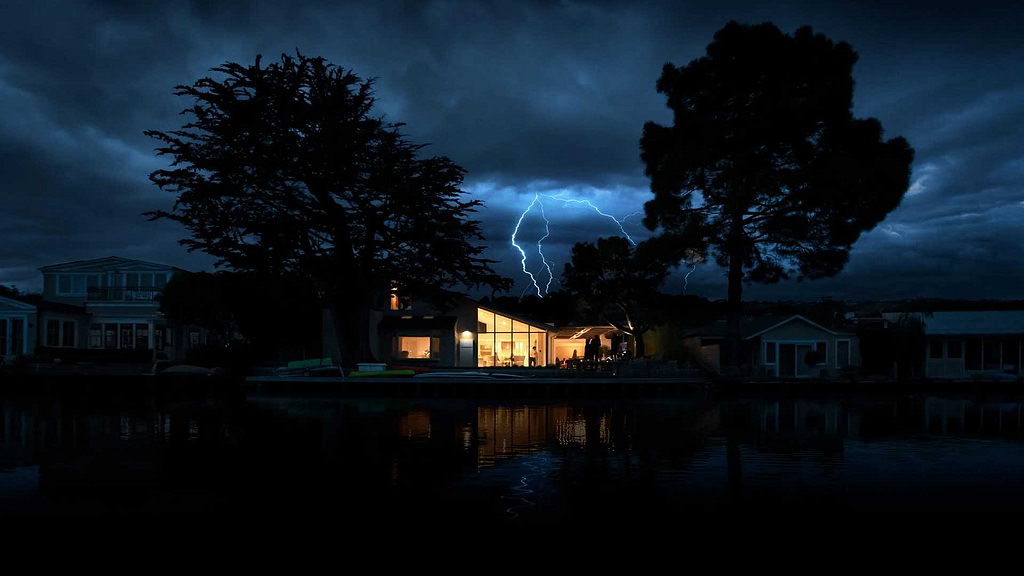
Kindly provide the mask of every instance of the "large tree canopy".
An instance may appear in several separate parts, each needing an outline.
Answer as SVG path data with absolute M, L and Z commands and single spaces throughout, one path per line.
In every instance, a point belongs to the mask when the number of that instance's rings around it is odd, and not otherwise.
M 729 270 L 729 364 L 737 366 L 742 282 L 774 282 L 791 277 L 814 279 L 838 274 L 847 262 L 852 245 L 899 205 L 908 187 L 913 151 L 902 137 L 884 140 L 880 123 L 874 119 L 854 119 L 852 112 L 854 50 L 846 43 L 836 43 L 804 26 L 790 37 L 771 24 L 748 26 L 732 22 L 716 33 L 704 56 L 682 67 L 666 64 L 656 86 L 674 115 L 671 127 L 649 122 L 644 126 L 641 149 L 654 198 L 645 204 L 645 224 L 652 230 L 660 226 L 665 235 L 711 251 L 717 262 Z
M 378 296 L 395 283 L 422 298 L 442 293 L 444 288 L 485 286 L 504 290 L 510 283 L 495 273 L 482 255 L 480 224 L 470 216 L 482 203 L 463 199 L 464 169 L 446 157 L 420 157 L 421 145 L 410 143 L 400 132 L 401 125 L 373 116 L 372 82 L 322 59 L 296 54 L 264 66 L 259 56 L 253 65 L 227 63 L 213 70 L 218 78 L 203 78 L 188 86 L 176 86 L 175 94 L 195 101 L 183 113 L 191 118 L 179 131 L 146 131 L 164 145 L 156 150 L 173 158 L 171 169 L 153 171 L 151 181 L 176 195 L 174 210 L 147 212 L 152 219 L 165 218 L 182 223 L 192 235 L 182 245 L 214 255 L 221 264 L 239 271 L 294 274 L 309 278 L 335 313 L 342 358 L 347 362 L 368 357 L 369 312 Z

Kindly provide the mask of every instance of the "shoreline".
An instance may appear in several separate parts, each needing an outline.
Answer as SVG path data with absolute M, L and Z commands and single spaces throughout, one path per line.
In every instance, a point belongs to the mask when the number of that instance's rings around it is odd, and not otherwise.
M 681 378 L 606 378 L 598 377 L 564 378 L 481 379 L 461 378 L 448 380 L 405 378 L 352 379 L 321 377 L 186 377 L 119 375 L 29 375 L 0 375 L 0 397 L 76 396 L 85 398 L 163 396 L 186 398 L 296 398 L 329 397 L 380 398 L 456 398 L 500 400 L 605 398 L 609 399 L 694 397 L 825 396 L 867 395 L 880 396 L 915 394 L 1024 396 L 1024 381 L 974 380 L 748 380 Z

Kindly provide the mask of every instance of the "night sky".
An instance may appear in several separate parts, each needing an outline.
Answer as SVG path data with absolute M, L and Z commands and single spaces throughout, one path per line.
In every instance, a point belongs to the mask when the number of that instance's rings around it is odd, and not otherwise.
M 3 3 L 0 14 L 0 283 L 36 291 L 42 282 L 37 267 L 64 261 L 114 255 L 151 260 L 194 269 L 211 269 L 212 259 L 177 246 L 184 230 L 172 222 L 149 223 L 140 212 L 170 206 L 173 197 L 148 183 L 148 172 L 166 165 L 142 130 L 177 128 L 187 101 L 172 96 L 173 85 L 192 82 L 223 61 L 251 62 L 259 52 L 266 60 L 299 49 L 378 80 L 379 111 L 407 124 L 406 133 L 415 141 L 432 143 L 428 151 L 449 156 L 469 170 L 465 189 L 488 203 L 480 214 L 498 270 L 517 280 L 516 295 L 528 287 L 509 233 L 536 192 L 588 199 L 619 219 L 639 209 L 650 196 L 637 146 L 644 121 L 670 122 L 670 115 L 654 85 L 666 60 L 680 65 L 700 56 L 716 31 L 732 18 L 743 23 L 773 22 L 789 34 L 805 23 L 833 39 L 849 41 L 861 57 L 855 68 L 855 115 L 879 117 L 888 137 L 904 135 L 916 150 L 911 188 L 901 207 L 858 242 L 845 271 L 833 280 L 748 287 L 746 297 L 764 299 L 951 297 L 1024 299 L 1024 4 L 1009 2 L 920 3 L 916 8 L 886 2 L 683 3 L 499 3 L 417 2 L 356 5 L 294 1 L 286 3 L 177 2 L 141 8 L 130 2 Z M 553 225 L 544 250 L 561 268 L 573 243 L 617 232 L 615 224 L 582 207 L 545 204 Z M 725 297 L 725 276 L 709 263 L 692 274 L 687 292 L 713 298 Z M 531 214 L 524 222 L 519 237 L 529 246 L 543 233 L 542 221 Z M 634 216 L 625 226 L 638 240 L 647 235 Z M 667 283 L 667 291 L 682 291 L 681 273 Z M 531 257 L 530 270 L 538 271 L 541 260 Z

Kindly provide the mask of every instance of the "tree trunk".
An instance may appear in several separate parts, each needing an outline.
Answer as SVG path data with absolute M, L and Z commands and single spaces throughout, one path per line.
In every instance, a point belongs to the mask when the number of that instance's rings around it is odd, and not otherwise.
M 726 367 L 737 374 L 742 363 L 741 353 L 742 339 L 741 335 L 743 263 L 744 252 L 742 218 L 742 213 L 733 216 L 732 229 L 730 233 L 729 245 L 728 299 L 727 308 L 728 312 L 727 323 L 726 356 Z
M 645 345 L 642 333 L 637 331 L 632 334 L 634 339 L 635 351 L 635 358 L 643 358 L 645 355 Z
M 347 367 L 352 367 L 361 362 L 375 362 L 375 356 L 370 346 L 371 331 L 376 328 L 373 324 L 372 307 L 372 293 L 351 286 L 331 300 L 331 308 L 335 334 L 340 352 L 340 364 Z

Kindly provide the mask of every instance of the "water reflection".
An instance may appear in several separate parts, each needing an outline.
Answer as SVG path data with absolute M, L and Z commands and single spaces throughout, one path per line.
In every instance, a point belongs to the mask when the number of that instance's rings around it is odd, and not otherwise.
M 569 518 L 600 521 L 644 515 L 793 508 L 794 504 L 841 508 L 903 504 L 969 506 L 997 501 L 1005 508 L 1024 504 L 1013 488 L 1024 480 L 1021 403 L 1016 400 L 913 396 L 881 398 L 847 396 L 808 399 L 763 398 L 717 401 L 696 398 L 645 402 L 598 401 L 570 404 L 502 405 L 435 401 L 303 400 L 97 402 L 78 399 L 8 399 L 0 401 L 0 502 L 6 514 L 73 516 L 219 515 L 236 519 L 337 513 L 365 519 L 428 517 L 516 523 Z

